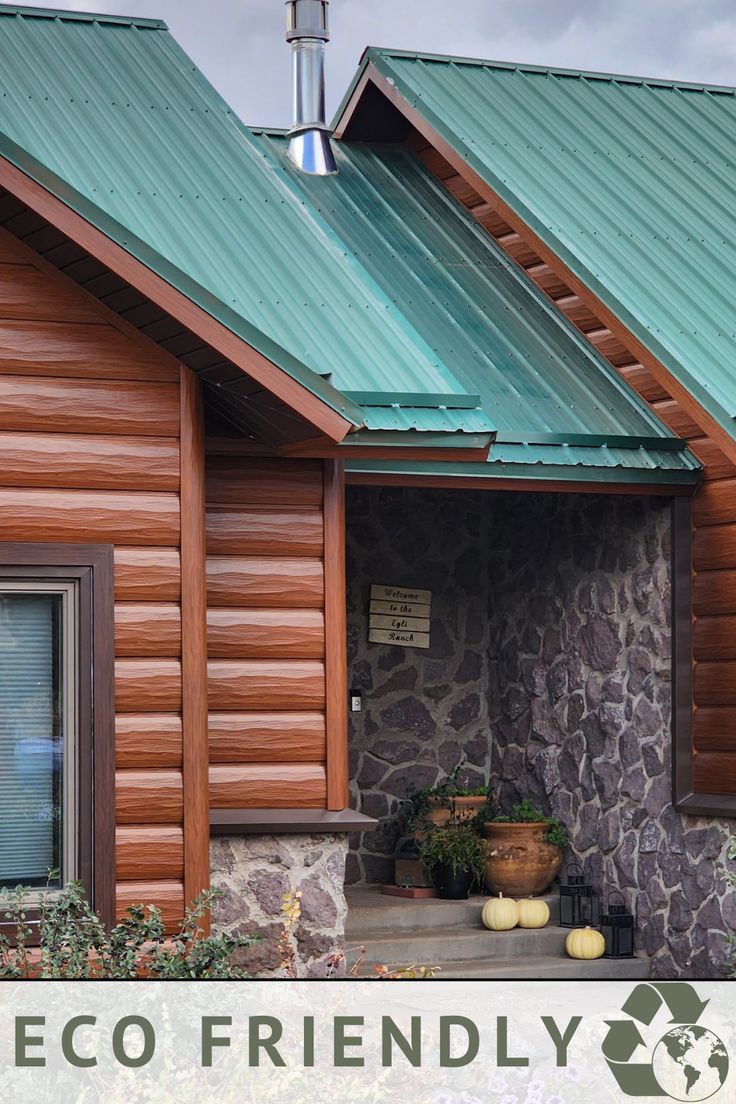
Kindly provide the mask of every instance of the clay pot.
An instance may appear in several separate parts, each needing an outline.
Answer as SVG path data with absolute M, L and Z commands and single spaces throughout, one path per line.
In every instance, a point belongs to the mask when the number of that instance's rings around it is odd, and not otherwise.
M 526 897 L 543 893 L 559 873 L 562 861 L 562 851 L 557 847 L 544 841 L 544 837 L 550 829 L 547 822 L 531 823 L 485 822 L 484 833 L 489 845 L 486 867 L 486 885 L 490 893 L 514 897 Z
M 485 796 L 461 796 L 450 799 L 454 806 L 456 819 L 461 821 L 470 820 L 487 805 L 489 799 Z M 431 798 L 430 803 L 425 815 L 427 821 L 431 822 L 436 827 L 440 827 L 448 823 L 452 816 L 452 808 L 438 798 Z M 419 842 L 426 840 L 428 831 L 421 829 L 414 832 L 414 838 Z

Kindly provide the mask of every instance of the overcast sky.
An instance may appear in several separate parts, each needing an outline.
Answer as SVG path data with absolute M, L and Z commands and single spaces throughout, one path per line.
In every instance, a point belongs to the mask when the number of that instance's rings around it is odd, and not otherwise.
M 330 13 L 332 38 L 327 55 L 328 110 L 335 109 L 366 45 L 390 46 L 419 51 L 445 53 L 736 85 L 736 0 L 331 0 Z M 288 50 L 283 37 L 285 15 L 283 0 L 95 0 L 62 2 L 39 0 L 39 6 L 163 17 L 178 40 L 246 123 L 281 127 L 290 123 L 290 76 Z

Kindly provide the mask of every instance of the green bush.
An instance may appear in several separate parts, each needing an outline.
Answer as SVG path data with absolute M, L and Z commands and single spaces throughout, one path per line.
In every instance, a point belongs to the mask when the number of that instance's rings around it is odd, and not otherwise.
M 200 921 L 208 914 L 220 891 L 210 889 L 198 896 L 186 911 L 182 924 L 174 935 L 166 935 L 160 910 L 154 906 L 135 905 L 129 908 L 125 917 L 109 933 L 89 904 L 81 882 L 70 882 L 60 893 L 43 893 L 39 906 L 31 902 L 30 891 L 22 886 L 0 892 L 0 916 L 14 928 L 14 939 L 0 933 L 0 979 L 107 979 L 124 980 L 140 978 L 175 980 L 194 979 L 233 979 L 248 976 L 232 964 L 232 957 L 238 950 L 251 945 L 257 937 L 250 936 L 235 938 L 224 935 L 205 935 Z M 28 920 L 31 907 L 40 913 L 37 946 L 30 946 L 33 930 Z
M 479 886 L 483 883 L 487 853 L 486 843 L 478 835 L 470 824 L 456 821 L 434 828 L 421 848 L 420 853 L 422 861 L 431 877 L 438 865 L 450 865 L 454 875 L 458 869 L 473 875 L 473 884 Z

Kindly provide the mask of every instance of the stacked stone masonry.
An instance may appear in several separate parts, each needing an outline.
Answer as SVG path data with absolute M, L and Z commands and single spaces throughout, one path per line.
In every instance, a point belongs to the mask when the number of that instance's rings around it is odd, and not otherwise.
M 723 872 L 733 821 L 680 816 L 671 805 L 671 646 L 670 503 L 663 499 L 608 496 L 350 488 L 348 500 L 348 555 L 350 684 L 363 692 L 363 711 L 351 717 L 350 762 L 354 807 L 380 821 L 376 833 L 353 836 L 347 866 L 348 883 L 391 880 L 394 855 L 407 848 L 403 798 L 408 787 L 435 783 L 465 757 L 467 786 L 490 779 L 503 808 L 528 796 L 563 820 L 571 832 L 572 852 L 601 893 L 620 888 L 637 917 L 639 946 L 651 956 L 653 977 L 721 977 L 729 957 L 727 933 L 736 926 L 736 894 L 728 889 Z M 367 615 L 370 583 L 428 588 L 433 591 L 431 649 L 423 651 L 368 644 Z
M 213 909 L 213 928 L 220 932 L 240 936 L 257 935 L 259 940 L 239 954 L 239 964 L 254 976 L 286 977 L 280 943 L 284 927 L 283 903 L 286 895 L 300 894 L 301 917 L 292 930 L 298 978 L 344 977 L 346 963 L 342 959 L 346 913 L 344 889 L 347 840 L 345 835 L 315 834 L 311 835 L 252 835 L 212 838 L 210 849 L 211 881 L 222 892 Z

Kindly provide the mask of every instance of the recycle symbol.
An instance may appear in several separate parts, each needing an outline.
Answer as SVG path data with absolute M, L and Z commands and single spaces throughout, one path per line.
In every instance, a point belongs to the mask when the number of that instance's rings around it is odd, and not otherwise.
M 621 1008 L 628 1019 L 605 1021 L 610 1029 L 601 1047 L 608 1065 L 622 1091 L 631 1097 L 663 1097 L 668 1095 L 660 1086 L 655 1076 L 651 1060 L 647 1063 L 631 1063 L 637 1047 L 647 1047 L 636 1022 L 649 1026 L 664 1003 L 671 1016 L 670 1025 L 696 1025 L 709 1001 L 701 1001 L 695 989 L 686 982 L 652 983 L 638 984 Z

